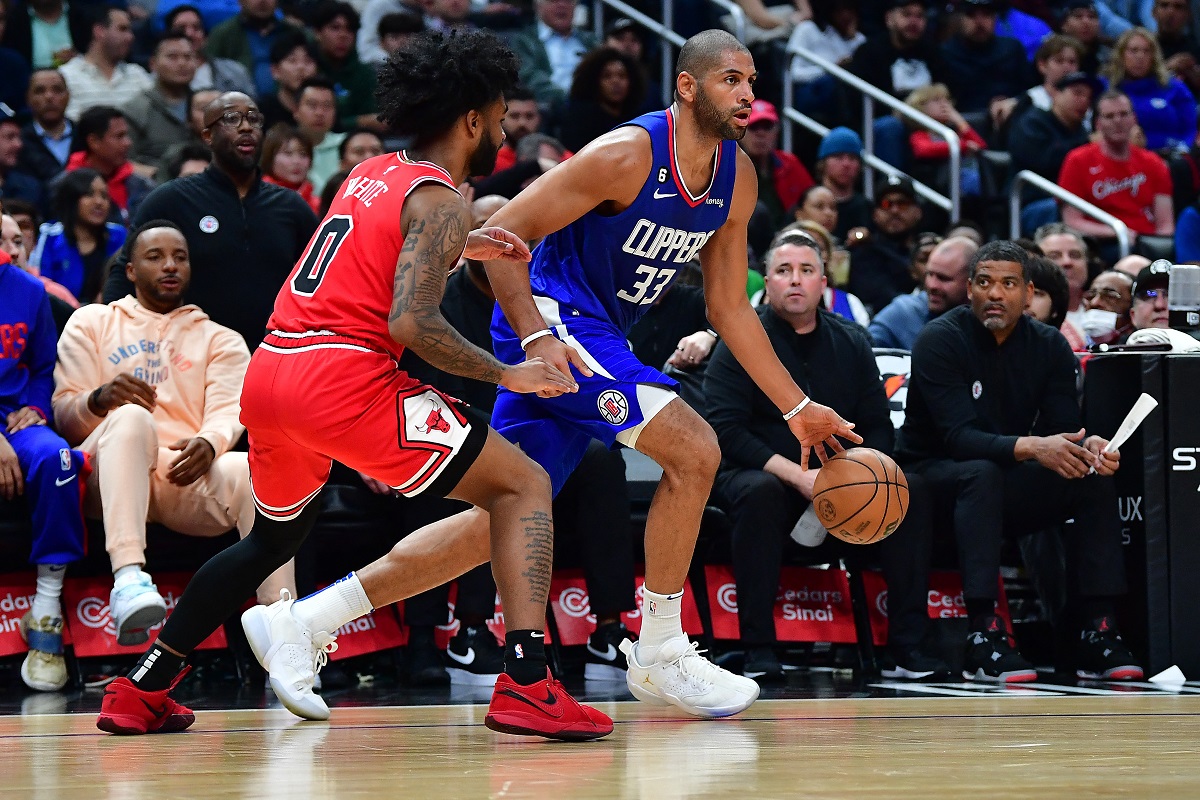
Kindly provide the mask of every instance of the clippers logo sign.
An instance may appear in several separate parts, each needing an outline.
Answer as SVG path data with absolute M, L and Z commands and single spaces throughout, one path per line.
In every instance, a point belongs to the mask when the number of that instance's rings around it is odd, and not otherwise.
M 934 619 L 965 618 L 967 615 L 960 573 L 953 571 L 934 571 L 930 573 L 927 601 L 928 617 Z M 868 571 L 863 573 L 864 584 L 869 605 L 869 614 L 873 640 L 876 645 L 886 644 L 888 617 L 888 591 L 881 573 Z M 1011 619 L 1002 580 L 999 585 L 999 598 L 997 614 L 1005 620 L 1011 630 Z
M 779 590 L 775 601 L 774 614 L 776 634 L 779 641 L 819 641 L 849 643 L 856 641 L 847 576 L 843 570 L 823 570 L 785 566 L 781 572 Z M 731 569 L 724 565 L 708 565 L 706 569 L 713 619 L 713 634 L 718 639 L 740 639 L 736 586 Z
M 552 579 L 551 590 L 552 607 L 561 642 L 565 645 L 584 645 L 595 628 L 596 618 L 590 607 L 590 601 L 582 571 L 573 569 L 556 571 Z M 682 606 L 682 625 L 686 633 L 697 634 L 702 632 L 699 614 L 689 587 L 686 587 Z M 640 632 L 644 594 L 644 578 L 637 576 L 636 609 L 621 613 L 621 620 L 629 630 L 635 633 Z
M 67 579 L 64 586 L 63 603 L 66 615 L 65 626 L 70 629 L 75 643 L 75 652 L 78 657 L 94 657 L 115 654 L 139 654 L 147 648 L 145 644 L 119 646 L 116 640 L 116 625 L 109 608 L 109 598 L 112 585 L 111 578 L 90 578 Z M 167 606 L 166 613 L 169 618 L 190 577 L 186 574 L 172 573 L 154 574 L 154 580 Z M 224 649 L 227 645 L 223 628 L 220 628 L 201 643 L 197 649 Z M 161 624 L 149 630 L 150 641 L 156 637 L 161 628 Z
M 876 360 L 889 405 L 889 411 L 894 428 L 898 430 L 903 424 L 905 416 L 905 409 L 911 369 L 911 357 L 907 352 L 898 350 L 876 353 Z

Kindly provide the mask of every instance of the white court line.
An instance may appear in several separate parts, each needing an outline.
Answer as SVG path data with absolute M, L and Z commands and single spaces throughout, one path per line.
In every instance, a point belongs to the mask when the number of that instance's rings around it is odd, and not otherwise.
M 896 682 L 870 684 L 870 688 L 878 688 L 906 692 L 965 698 L 998 697 L 1065 697 L 1061 693 L 1050 691 L 1042 691 L 1032 688 L 1016 689 L 1000 685 L 978 686 L 971 684 L 917 684 Z

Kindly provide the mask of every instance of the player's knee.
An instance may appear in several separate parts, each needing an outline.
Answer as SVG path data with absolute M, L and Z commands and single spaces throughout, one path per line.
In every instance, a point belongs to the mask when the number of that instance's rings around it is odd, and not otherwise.
M 706 422 L 702 422 L 690 429 L 686 437 L 681 436 L 663 465 L 665 475 L 678 480 L 693 482 L 699 482 L 711 485 L 719 466 L 721 457 L 720 450 L 715 433 Z

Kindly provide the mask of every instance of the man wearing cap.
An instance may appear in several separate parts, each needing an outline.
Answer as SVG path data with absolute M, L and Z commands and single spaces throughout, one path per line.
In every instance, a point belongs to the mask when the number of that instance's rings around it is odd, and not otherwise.
M 1175 229 L 1171 178 L 1167 166 L 1158 155 L 1130 142 L 1137 121 L 1129 97 L 1118 90 L 1108 90 L 1097 101 L 1095 120 L 1098 140 L 1071 150 L 1065 158 L 1058 176 L 1058 185 L 1120 219 L 1129 227 L 1132 236 L 1148 234 L 1172 237 Z M 1112 241 L 1116 232 L 1109 224 L 1091 218 L 1073 206 L 1064 206 L 1062 210 L 1063 222 L 1083 234 Z
M 1160 260 L 1142 269 L 1134 281 L 1132 305 L 1130 309 L 1130 320 L 1135 331 L 1150 328 L 1169 328 L 1168 303 L 1168 289 L 1170 274 L 1170 263 Z M 1129 336 L 1124 336 L 1121 343 L 1127 340 Z
M 836 227 L 831 233 L 837 238 L 852 244 L 865 238 L 870 221 L 872 208 L 871 203 L 856 189 L 861 175 L 863 142 L 857 133 L 846 127 L 837 127 L 830 131 L 821 142 L 817 155 L 817 175 L 822 185 L 831 191 L 837 203 L 838 218 Z
M 875 194 L 876 200 L 872 218 L 872 233 L 866 241 L 853 249 L 852 266 L 847 291 L 857 296 L 874 314 L 880 311 L 897 296 L 911 292 L 916 286 L 909 269 L 913 240 L 923 216 L 912 181 L 903 177 L 890 177 L 879 182 Z
M 0 102 L 0 200 L 8 198 L 25 200 L 40 207 L 43 201 L 43 193 L 41 183 L 35 178 L 18 170 L 17 165 L 23 145 L 21 130 L 15 114 L 11 108 Z
M 1000 101 L 1017 96 L 1036 83 L 1036 76 L 1025 55 L 1024 48 L 1016 39 L 996 36 L 997 0 L 962 0 L 958 6 L 959 31 L 942 45 L 942 55 L 949 70 L 950 80 L 948 85 L 954 97 L 956 108 L 963 113 L 991 111 Z
M 1083 72 L 1071 72 L 1056 83 L 1057 93 L 1053 99 L 1050 111 L 1031 109 L 1014 123 L 1009 142 L 1013 175 L 1023 170 L 1029 170 L 1051 181 L 1057 180 L 1061 164 L 1071 150 L 1088 143 L 1088 133 L 1083 124 L 1098 86 L 1096 79 Z M 1043 197 L 1042 193 L 1026 188 L 1022 193 L 1024 205 L 1021 215 L 1021 229 L 1027 233 L 1058 218 L 1057 202 L 1052 198 L 1036 199 Z
M 741 143 L 742 148 L 754 163 L 758 177 L 758 193 L 760 206 L 765 206 L 771 222 L 772 230 L 777 230 L 788 222 L 787 214 L 796 204 L 802 192 L 815 182 L 795 155 L 777 148 L 779 133 L 779 119 L 775 106 L 766 100 L 758 99 L 752 102 L 750 115 L 747 121 L 747 132 Z

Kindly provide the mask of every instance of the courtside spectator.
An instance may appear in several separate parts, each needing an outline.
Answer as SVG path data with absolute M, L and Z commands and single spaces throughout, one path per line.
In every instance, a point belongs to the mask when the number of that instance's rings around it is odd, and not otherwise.
M 65 0 L 27 0 L 6 4 L 8 19 L 0 44 L 16 51 L 35 69 L 56 68 L 65 64 L 87 47 L 87 30 L 91 23 L 90 4 L 78 2 L 69 5 Z
M 1052 182 L 1056 182 L 1063 160 L 1070 151 L 1088 143 L 1088 134 L 1084 122 L 1099 87 L 1099 82 L 1084 72 L 1074 72 L 1063 77 L 1056 85 L 1057 91 L 1049 111 L 1035 108 L 1022 115 L 1012 126 L 1008 145 L 1012 158 L 1012 174 L 1028 169 Z M 1058 218 L 1057 201 L 1025 186 L 1022 194 L 1024 205 L 1021 212 L 1021 230 L 1026 233 Z
M 63 617 L 61 597 L 66 565 L 84 556 L 84 531 L 80 505 L 80 476 L 84 460 L 49 426 L 57 334 L 46 291 L 39 280 L 8 260 L 7 253 L 0 253 L 0 390 L 0 496 L 7 500 L 26 495 L 32 523 L 31 561 L 37 568 L 36 590 L 31 608 L 20 620 L 21 632 L 30 649 L 19 670 L 24 683 L 35 691 L 58 691 L 69 679 L 63 655 Z
M 872 203 L 857 190 L 862 171 L 862 156 L 863 142 L 857 133 L 846 127 L 833 128 L 822 140 L 817 153 L 817 175 L 819 183 L 831 191 L 837 204 L 838 217 L 835 227 L 829 231 L 834 237 L 847 243 L 864 238 L 871 219 Z
M 1066 317 L 1081 330 L 1083 326 L 1083 315 L 1086 310 L 1083 297 L 1084 290 L 1089 282 L 1088 258 L 1089 254 L 1087 244 L 1079 232 L 1062 223 L 1051 223 L 1038 228 L 1033 237 L 1034 242 L 1046 257 L 1061 267 L 1068 282 L 1068 301 Z
M 1084 331 L 1092 343 L 1114 343 L 1133 331 L 1130 314 L 1132 307 L 1134 277 L 1116 268 L 1099 273 L 1084 294 L 1085 313 L 1084 318 Z
M 307 80 L 317 75 L 318 70 L 316 50 L 302 33 L 294 31 L 279 36 L 272 44 L 269 55 L 271 77 L 275 80 L 275 91 L 259 99 L 260 110 L 264 115 L 268 129 L 281 122 L 292 126 L 296 125 L 295 115 L 300 87 Z
M 259 345 L 279 290 L 305 249 L 318 223 L 311 209 L 296 192 L 262 182 L 258 168 L 263 137 L 261 114 L 249 96 L 229 92 L 210 105 L 205 114 L 204 140 L 212 148 L 213 164 L 201 174 L 173 181 L 154 189 L 133 220 L 134 228 L 152 219 L 167 219 L 178 225 L 187 240 L 194 270 L 186 300 L 200 306 L 216 322 L 241 334 L 251 349 Z M 131 293 L 133 286 L 124 274 L 124 259 L 119 256 L 105 286 L 104 302 L 111 302 Z
M 746 651 L 743 674 L 761 681 L 782 680 L 785 674 L 775 652 L 776 633 L 773 613 L 786 541 L 810 502 L 820 468 L 801 469 L 801 447 L 766 395 L 752 381 L 724 344 L 718 344 L 706 370 L 704 384 L 708 419 L 718 437 L 723 463 L 716 479 L 715 494 L 731 516 L 732 556 L 741 639 Z M 817 400 L 853 418 L 866 446 L 891 453 L 895 434 L 870 342 L 860 326 L 819 309 L 826 285 L 817 244 L 802 233 L 783 234 L 767 254 L 766 303 L 758 313 L 774 350 L 787 372 Z M 949 672 L 945 665 L 912 653 L 923 637 L 926 623 L 927 559 L 913 541 L 914 528 L 923 528 L 919 535 L 928 537 L 928 499 L 920 485 L 910 481 L 911 503 L 904 525 L 883 543 L 881 553 L 889 591 L 889 646 L 900 665 L 913 673 Z
M 779 148 L 779 117 L 774 104 L 758 98 L 752 104 L 745 134 L 740 145 L 754 164 L 758 178 L 758 197 L 760 208 L 765 207 L 773 230 L 778 230 L 786 224 L 802 193 L 815 182 L 796 156 Z
M 1069 296 L 1068 282 L 1065 274 L 1059 265 L 1047 258 L 1031 254 L 1027 268 L 1029 282 L 1032 286 L 1025 314 L 1060 331 L 1074 352 L 1083 352 L 1090 343 L 1084 333 L 1072 322 L 1067 319 Z
M 355 37 L 360 25 L 360 18 L 352 6 L 339 0 L 323 0 L 313 11 L 310 24 L 315 34 L 320 72 L 333 82 L 337 103 L 337 131 L 360 127 L 383 131 L 386 127 L 377 119 L 375 97 L 375 69 L 361 62 L 355 51 Z
M 1132 327 L 1136 330 L 1151 328 L 1169 328 L 1168 301 L 1168 290 L 1170 274 L 1169 266 L 1156 262 L 1140 271 L 1134 283 L 1133 292 L 1133 299 L 1130 312 Z
M 12 199 L 7 199 L 2 202 L 4 213 L 14 218 L 20 228 L 27 251 L 31 252 L 38 239 L 38 233 L 42 220 L 41 210 L 27 201 Z
M 910 253 L 923 216 L 911 179 L 892 177 L 880 181 L 875 191 L 876 199 L 872 219 L 872 230 L 868 238 L 858 245 L 850 238 L 852 266 L 846 289 L 859 297 L 873 314 L 881 310 L 897 296 L 911 292 L 916 285 L 909 271 Z
M 1119 37 L 1105 73 L 1111 87 L 1129 95 L 1137 122 L 1145 135 L 1147 149 L 1157 151 L 1188 151 L 1195 141 L 1197 133 L 1197 103 L 1190 90 L 1177 78 L 1171 76 L 1164 63 L 1161 50 L 1152 33 L 1144 28 L 1133 28 Z
M 27 103 L 33 119 L 21 129 L 21 134 L 24 145 L 20 153 L 19 168 L 44 183 L 53 179 L 65 169 L 70 154 L 73 134 L 73 124 L 64 114 L 69 101 L 69 94 L 65 80 L 57 69 L 40 69 L 35 71 L 31 77 L 27 94 Z
M 962 0 L 957 4 L 958 31 L 942 45 L 941 53 L 947 69 L 947 82 L 958 109 L 969 114 L 986 112 L 995 120 L 998 114 L 997 105 L 1005 100 L 1019 96 L 1035 82 L 1035 76 L 1029 66 L 1024 47 L 1016 39 L 996 35 L 996 24 L 999 0 Z
M 173 146 L 191 137 L 188 103 L 197 64 L 190 39 L 182 33 L 167 32 L 156 44 L 150 63 L 154 84 L 137 95 L 122 108 L 127 120 L 132 144 L 129 158 L 136 163 L 157 166 Z
M 495 173 L 516 165 L 516 147 L 525 135 L 540 132 L 542 125 L 542 116 L 533 93 L 519 86 L 506 98 L 508 110 L 502 124 L 505 135 L 505 139 L 497 155 Z
M 639 64 L 629 56 L 607 47 L 600 47 L 585 55 L 576 68 L 569 95 L 564 104 L 560 124 L 561 140 L 568 150 L 577 151 L 596 138 L 617 126 L 638 116 L 644 104 L 646 89 L 643 72 Z
M 338 148 L 339 166 L 339 171 L 349 171 L 359 164 L 368 159 L 380 155 L 384 152 L 384 145 L 379 135 L 372 130 L 360 129 L 352 129 L 346 133 Z
M 101 105 L 89 109 L 76 120 L 71 154 L 68 160 L 67 171 L 87 167 L 95 170 L 104 177 L 113 206 L 110 212 L 112 220 L 125 222 L 136 212 L 139 205 L 152 188 L 150 181 L 139 175 L 128 156 L 132 145 L 127 117 L 115 107 Z M 55 182 L 63 180 L 61 175 Z
M 198 307 L 183 302 L 191 272 L 186 238 L 173 223 L 155 219 L 130 236 L 126 270 L 136 292 L 109 305 L 95 304 L 76 311 L 59 341 L 53 405 L 62 436 L 92 457 L 93 470 L 87 481 L 85 511 L 103 517 L 106 547 L 115 578 L 109 605 L 120 645 L 146 642 L 148 629 L 164 619 L 167 606 L 146 571 L 146 523 L 159 522 L 178 532 L 198 536 L 218 536 L 236 527 L 243 537 L 251 529 L 255 512 L 246 453 L 229 451 L 242 434 L 239 399 L 250 352 L 239 334 L 214 322 Z M 290 562 L 265 581 L 259 591 L 261 601 L 273 603 L 281 589 L 295 589 Z
M 833 256 L 846 257 L 846 250 L 835 251 L 833 237 L 824 226 L 810 220 L 798 220 L 780 231 L 775 244 L 783 242 L 787 234 L 793 231 L 798 231 L 809 235 L 818 245 L 818 251 L 825 267 L 825 275 L 827 284 L 822 297 L 822 308 L 838 316 L 856 323 L 864 328 L 870 323 L 871 315 L 858 297 L 835 286 L 829 267 Z M 756 283 L 755 276 L 762 282 L 765 296 L 765 281 L 756 270 L 751 270 L 749 280 Z
M 313 147 L 313 163 L 308 176 L 317 192 L 322 191 L 327 180 L 337 170 L 340 161 L 338 150 L 345 137 L 345 133 L 334 133 L 333 129 L 336 124 L 337 105 L 335 88 L 332 82 L 323 76 L 317 76 L 304 81 L 298 93 L 298 102 L 295 114 L 297 126 Z
M 185 35 L 192 44 L 197 64 L 197 68 L 190 84 L 191 91 L 214 90 L 220 93 L 232 91 L 241 91 L 251 96 L 255 95 L 255 85 L 245 66 L 229 58 L 209 58 L 206 52 L 207 42 L 207 30 L 200 11 L 194 6 L 184 4 L 175 7 L 164 17 L 164 29 L 169 32 L 179 32 Z
M 263 140 L 262 153 L 260 164 L 263 181 L 297 191 L 314 212 L 319 211 L 320 201 L 307 177 L 312 164 L 312 147 L 308 140 L 302 136 L 298 130 L 280 123 L 268 130 Z
M 928 322 L 949 310 L 967 302 L 967 265 L 978 249 L 976 243 L 965 237 L 958 236 L 945 239 L 934 247 L 926 262 L 923 277 L 923 292 L 900 295 L 875 315 L 867 328 L 874 347 L 911 350 L 918 336 Z
M 1117 90 L 1110 90 L 1102 94 L 1096 106 L 1095 121 L 1097 136 L 1095 141 L 1075 149 L 1067 154 L 1058 177 L 1059 185 L 1125 223 L 1133 236 L 1146 235 L 1173 236 L 1175 227 L 1171 178 L 1167 166 L 1158 155 L 1132 143 L 1131 138 L 1137 123 L 1129 97 Z M 1062 221 L 1081 234 L 1112 242 L 1117 234 L 1110 225 L 1092 218 L 1073 206 L 1065 205 L 1062 210 Z
M 1121 527 L 1112 477 L 1119 465 L 1118 454 L 1102 454 L 1107 440 L 1083 431 L 1076 389 L 1076 358 L 1059 332 L 1024 315 L 1029 302 L 1028 253 L 1012 242 L 992 242 L 979 249 L 970 263 L 969 305 L 954 309 L 928 325 L 914 346 L 905 417 L 897 442 L 898 459 L 908 475 L 922 475 L 936 495 L 947 499 L 961 568 L 969 629 L 963 673 L 965 678 L 1001 683 L 1037 680 L 1036 670 L 1015 648 L 1003 620 L 996 614 L 1001 548 L 1004 536 L 1015 537 L 1074 520 L 1063 533 L 1068 579 L 1074 588 L 1074 616 L 1080 632 L 1075 659 L 1078 677 L 1106 680 L 1142 680 L 1142 670 L 1116 632 L 1117 600 L 1126 593 Z
M 224 21 L 212 29 L 208 39 L 206 51 L 209 58 L 227 58 L 238 62 L 246 69 L 253 80 L 257 97 L 267 97 L 275 90 L 270 68 L 269 54 L 274 41 L 285 34 L 299 30 L 292 25 L 276 18 L 277 0 L 239 0 L 240 10 L 238 15 Z
M 520 84 L 534 94 L 539 105 L 545 109 L 564 99 L 569 91 L 575 70 L 583 56 L 597 44 L 595 36 L 588 31 L 574 28 L 576 0 L 533 0 L 537 19 L 534 26 L 526 29 L 512 39 L 511 46 L 520 59 Z
M 0 103 L 0 200 L 12 198 L 24 200 L 40 206 L 44 201 L 42 183 L 35 176 L 25 173 L 19 168 L 20 154 L 23 148 L 23 142 L 20 125 L 14 112 L 9 106 Z
M 120 107 L 152 85 L 153 80 L 142 66 L 127 61 L 134 38 L 130 15 L 118 6 L 95 6 L 96 21 L 91 25 L 91 40 L 86 52 L 75 57 L 59 68 L 68 86 L 70 98 L 66 113 L 68 118 L 78 121 L 83 112 L 93 107 L 103 105 Z
M 42 224 L 36 248 L 29 260 L 42 275 L 63 285 L 82 303 L 95 302 L 103 285 L 105 264 L 124 244 L 127 232 L 123 226 L 111 221 L 111 202 L 108 185 L 97 171 L 86 167 L 63 174 L 57 183 L 54 204 L 56 222 Z
M 27 239 L 21 225 L 14 216 L 6 213 L 0 216 L 0 250 L 8 254 L 11 263 L 28 273 L 39 278 L 51 298 L 51 312 L 55 320 L 56 327 L 61 330 L 72 310 L 79 307 L 79 301 L 62 285 L 40 274 L 37 269 L 28 263 L 29 251 L 36 240 L 36 236 L 31 236 Z M 19 201 L 6 202 L 6 209 L 16 205 Z M 19 209 L 11 208 L 14 212 Z

